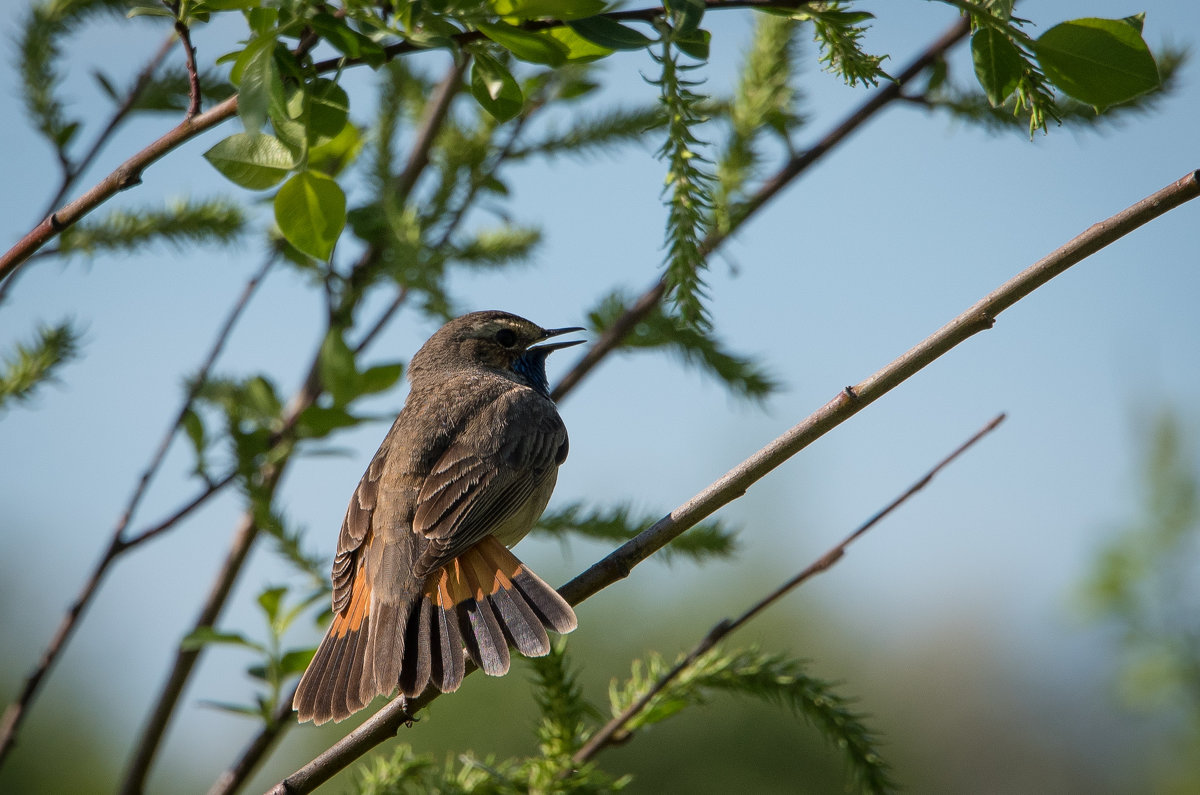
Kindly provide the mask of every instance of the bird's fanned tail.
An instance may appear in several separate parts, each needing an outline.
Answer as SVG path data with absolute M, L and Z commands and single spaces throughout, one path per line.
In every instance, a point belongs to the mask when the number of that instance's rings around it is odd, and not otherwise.
M 495 538 L 488 536 L 427 578 L 420 599 L 408 608 L 407 616 L 385 621 L 371 614 L 370 586 L 363 570 L 358 572 L 349 604 L 337 614 L 298 687 L 294 703 L 300 721 L 312 720 L 318 725 L 329 720 L 341 721 L 379 695 L 389 695 L 397 686 L 405 696 L 416 697 L 430 684 L 445 693 L 458 689 L 465 674 L 464 648 L 470 659 L 488 675 L 503 676 L 510 667 L 509 646 L 528 657 L 544 656 L 551 649 L 547 629 L 564 634 L 576 628 L 578 622 L 570 605 Z M 380 658 L 381 650 L 390 648 L 390 659 Z

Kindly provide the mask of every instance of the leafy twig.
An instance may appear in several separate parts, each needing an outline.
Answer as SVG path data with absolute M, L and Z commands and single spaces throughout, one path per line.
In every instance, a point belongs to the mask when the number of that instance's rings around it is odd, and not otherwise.
M 805 569 L 761 599 L 735 620 L 725 619 L 716 624 L 697 645 L 638 699 L 594 734 L 572 757 L 576 765 L 584 764 L 615 741 L 626 736 L 623 728 L 649 704 L 651 700 L 686 669 L 724 638 L 810 578 L 829 569 L 843 557 L 848 546 L 924 487 L 944 468 L 1000 424 L 1006 416 L 1002 413 L 938 463 L 914 484 Z
M 1151 220 L 1200 195 L 1200 172 L 1194 172 L 1091 228 L 1009 280 L 906 353 L 854 387 L 847 387 L 825 406 L 751 456 L 634 539 L 626 543 L 558 590 L 574 606 L 629 574 L 635 566 L 688 529 L 743 494 L 752 485 L 796 453 L 975 334 L 991 327 L 997 314 L 1086 257 Z M 376 745 L 393 737 L 398 729 L 440 694 L 430 690 L 414 700 L 395 699 L 324 752 L 272 787 L 272 795 L 286 795 L 311 791 Z
M 875 91 L 870 98 L 812 146 L 792 157 L 747 200 L 739 206 L 736 222 L 727 229 L 715 229 L 702 243 L 700 251 L 705 256 L 712 253 L 780 191 L 893 101 L 901 98 L 901 90 L 967 35 L 971 24 L 965 18 L 957 21 L 901 72 L 894 81 Z M 596 365 L 621 344 L 623 339 L 661 303 L 666 291 L 665 282 L 661 279 L 651 287 L 595 341 L 555 388 L 554 397 L 557 401 L 576 386 Z

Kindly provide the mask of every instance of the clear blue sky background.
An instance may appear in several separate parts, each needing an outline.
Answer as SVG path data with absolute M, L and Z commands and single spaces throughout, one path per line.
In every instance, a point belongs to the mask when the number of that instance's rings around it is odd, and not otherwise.
M 739 591 L 735 611 L 840 538 L 996 413 L 1009 413 L 1006 425 L 780 610 L 811 602 L 831 611 L 831 622 L 876 654 L 849 662 L 859 685 L 908 674 L 896 660 L 927 667 L 930 648 L 989 663 L 954 684 L 979 690 L 997 666 L 1038 693 L 1071 685 L 1102 723 L 1121 724 L 1104 702 L 1112 639 L 1083 625 L 1072 605 L 1074 590 L 1113 528 L 1136 513 L 1140 417 L 1162 405 L 1175 406 L 1196 431 L 1195 395 L 1200 394 L 1198 203 L 1172 212 L 1086 261 L 1004 314 L 993 330 L 976 337 L 781 468 L 720 515 L 743 529 L 741 558 L 706 569 L 644 567 L 624 586 L 642 606 L 683 607 L 704 587 Z M 657 355 L 608 360 L 561 408 L 573 438 L 571 459 L 561 474 L 555 500 L 628 501 L 652 514 L 670 510 L 850 384 L 862 380 L 1021 269 L 1090 226 L 1200 166 L 1200 60 L 1192 59 L 1158 112 L 1097 132 L 998 137 L 904 105 L 888 110 L 771 204 L 711 264 L 712 311 L 717 330 L 732 349 L 758 356 L 787 387 L 760 408 L 738 404 L 711 381 Z M 0 420 L 0 574 L 6 701 L 97 558 L 141 470 L 178 405 L 182 376 L 194 370 L 231 301 L 263 257 L 254 237 L 232 252 L 158 250 L 143 256 L 31 267 L 0 311 L 0 345 L 28 338 L 36 324 L 73 316 L 87 329 L 84 355 L 30 408 L 13 408 Z M 600 163 L 564 160 L 511 173 L 517 215 L 547 232 L 533 267 L 505 274 L 456 278 L 462 309 L 505 308 L 548 326 L 579 325 L 598 295 L 616 286 L 639 292 L 651 283 L 661 258 L 663 166 L 636 146 Z M 240 504 L 228 496 L 160 541 L 117 564 L 34 712 L 32 731 L 77 679 L 89 680 L 88 711 L 105 716 L 114 748 L 126 747 L 163 678 L 170 653 L 225 553 Z M 291 274 L 276 274 L 265 285 L 218 368 L 224 373 L 269 372 L 289 394 L 316 345 L 317 299 Z M 347 455 L 308 461 L 288 474 L 282 504 L 320 552 L 331 554 L 346 500 L 386 427 L 377 423 L 338 438 Z M 166 750 L 177 767 L 211 771 L 245 740 L 249 724 L 196 706 L 201 699 L 243 700 L 245 658 L 222 652 L 207 655 Z M 58 181 L 52 153 L 25 125 L 14 78 L 0 94 L 0 151 L 5 151 L 0 240 L 14 241 L 29 228 Z M 108 107 L 86 76 L 95 65 L 129 77 L 161 38 L 157 27 L 113 21 L 71 40 L 68 92 L 82 116 L 102 119 Z M 1145 36 L 1152 46 L 1200 42 L 1200 6 L 1145 0 L 1141 4 L 1040 2 L 1022 9 L 1042 27 L 1077 16 L 1147 13 Z M 146 171 L 144 184 L 108 206 L 153 206 L 172 196 L 234 192 L 199 156 L 235 126 L 227 123 Z M 865 3 L 880 16 L 867 44 L 897 70 L 954 19 L 955 11 L 939 3 Z M 803 109 L 813 120 L 797 144 L 813 141 L 868 95 L 816 70 L 811 49 L 806 53 Z M 711 87 L 728 89 L 749 30 L 747 16 L 713 14 Z M 243 576 L 222 626 L 258 632 L 253 595 L 285 570 L 260 550 Z M 603 548 L 529 542 L 521 554 L 551 582 L 562 582 L 601 555 Z M 191 494 L 187 451 L 177 445 L 134 526 L 153 520 Z M 615 101 L 652 101 L 649 58 L 635 53 L 605 66 Z M 135 121 L 105 152 L 86 186 L 175 121 L 162 115 Z M 434 328 L 409 314 L 375 344 L 373 359 L 407 358 Z M 228 48 L 234 29 L 201 32 L 202 59 Z M 583 634 L 590 614 L 632 598 L 605 594 L 580 610 Z M 926 696 L 953 709 L 950 685 L 925 681 Z M 399 390 L 372 404 L 386 415 L 403 403 Z M 0 9 L 6 31 L 25 13 L 21 3 Z M 692 615 L 695 637 L 723 612 Z M 964 46 L 953 58 L 959 81 L 970 75 Z M 551 376 L 565 372 L 571 353 L 551 362 Z

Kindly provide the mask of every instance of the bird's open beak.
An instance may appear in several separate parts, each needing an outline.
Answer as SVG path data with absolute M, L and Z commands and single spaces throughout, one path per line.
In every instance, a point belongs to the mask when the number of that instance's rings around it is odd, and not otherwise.
M 571 340 L 552 343 L 535 345 L 527 349 L 529 351 L 536 351 L 548 353 L 561 349 L 569 347 L 586 342 L 586 340 Z M 582 327 L 566 327 L 568 328 L 550 329 L 545 331 L 543 339 L 547 339 L 568 333 L 586 330 Z

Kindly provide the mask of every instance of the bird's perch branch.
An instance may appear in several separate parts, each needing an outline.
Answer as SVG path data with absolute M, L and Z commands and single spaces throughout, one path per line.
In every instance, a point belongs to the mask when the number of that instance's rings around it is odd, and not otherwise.
M 692 650 L 658 680 L 642 696 L 598 730 L 571 758 L 576 766 L 581 766 L 602 750 L 621 738 L 625 726 L 677 677 L 724 638 L 809 579 L 829 569 L 842 559 L 848 546 L 860 537 L 929 483 L 939 472 L 999 425 L 1006 415 L 1000 414 L 937 464 L 905 491 L 801 572 L 762 598 L 735 620 L 725 619 L 715 625 Z
M 1193 172 L 1106 220 L 1095 225 L 1003 284 L 930 336 L 854 387 L 846 387 L 833 400 L 742 462 L 674 511 L 563 586 L 559 591 L 573 606 L 628 575 L 635 566 L 679 535 L 746 492 L 749 487 L 792 456 L 978 332 L 991 328 L 997 315 L 1063 271 L 1121 237 L 1190 200 L 1200 196 L 1200 172 Z M 378 744 L 390 738 L 418 711 L 438 696 L 436 692 L 429 691 L 409 703 L 397 698 L 324 752 L 279 783 L 271 791 L 272 795 L 309 792 Z

